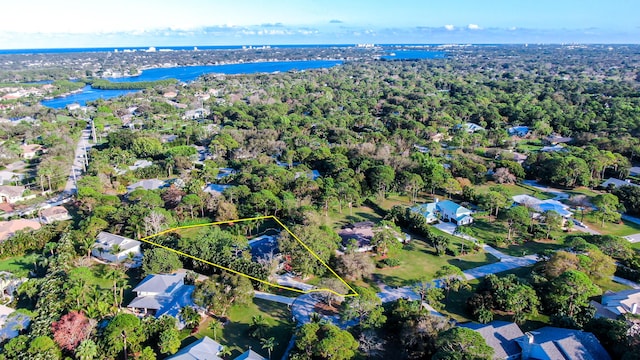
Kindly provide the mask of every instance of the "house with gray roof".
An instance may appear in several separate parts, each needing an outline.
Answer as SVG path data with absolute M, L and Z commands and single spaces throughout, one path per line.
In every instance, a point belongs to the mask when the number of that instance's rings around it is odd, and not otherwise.
M 167 184 L 167 182 L 162 180 L 156 179 L 145 179 L 130 185 L 127 188 L 128 194 L 136 189 L 141 188 L 145 190 L 156 190 L 165 187 Z
M 175 354 L 166 358 L 168 360 L 223 360 L 218 355 L 223 350 L 223 346 L 217 342 L 206 336 L 185 347 L 180 350 Z
M 130 257 L 129 253 L 133 254 L 134 259 L 139 259 L 142 255 L 140 246 L 140 242 L 126 237 L 109 233 L 103 231 L 98 234 L 97 238 L 92 250 L 92 255 L 97 258 L 110 262 L 120 262 Z
M 466 323 L 459 326 L 465 327 L 480 333 L 482 337 L 486 340 L 487 344 L 494 349 L 494 359 L 509 360 L 519 359 L 521 354 L 521 349 L 515 340 L 525 335 L 524 334 L 517 324 L 503 321 L 494 321 L 486 324 L 472 323 Z
M 245 352 L 234 359 L 235 360 L 266 360 L 268 359 L 264 357 L 254 351 L 250 349 Z
M 541 200 L 532 196 L 524 194 L 512 196 L 512 199 L 516 204 L 530 208 L 535 211 L 539 213 L 543 213 L 547 211 L 554 211 L 563 217 L 567 219 L 573 216 L 570 207 L 556 200 L 550 199 L 545 200 Z
M 43 223 L 49 224 L 53 223 L 57 221 L 62 221 L 72 219 L 67 209 L 62 206 L 55 206 L 53 207 L 47 208 L 40 211 L 40 218 Z
M 632 186 L 636 187 L 640 185 L 638 185 L 633 183 L 629 180 L 623 180 L 615 178 L 608 178 L 607 180 L 603 182 L 600 186 L 603 188 L 607 188 L 611 187 L 616 188 L 624 186 Z
M 595 336 L 591 333 L 578 330 L 550 327 L 545 327 L 534 331 L 528 332 L 523 336 L 516 340 L 522 351 L 521 359 L 526 360 L 531 359 L 552 360 L 610 360 L 611 358 Z
M 525 333 L 514 323 L 495 321 L 485 325 L 473 323 L 459 325 L 478 332 L 494 350 L 494 359 L 551 360 L 611 360 L 610 356 L 592 333 L 577 330 L 551 327 L 546 327 Z
M 145 315 L 150 314 L 159 317 L 163 315 L 167 315 L 178 318 L 181 328 L 184 324 L 180 321 L 179 314 L 181 308 L 188 306 L 194 306 L 192 296 L 195 286 L 191 285 L 185 285 L 184 280 L 187 273 L 183 272 L 171 274 L 154 274 L 146 276 L 132 291 L 136 293 L 136 298 L 131 301 L 127 307 L 137 314 Z
M 26 199 L 23 195 L 26 189 L 24 186 L 8 186 L 2 185 L 0 188 L 0 203 L 6 203 L 13 204 L 20 201 L 24 201 Z
M 591 305 L 596 308 L 596 317 L 603 317 L 611 319 L 616 319 L 620 316 L 626 314 L 640 314 L 639 304 L 640 305 L 640 289 L 629 289 L 617 292 L 607 291 L 602 295 L 600 303 L 591 300 Z

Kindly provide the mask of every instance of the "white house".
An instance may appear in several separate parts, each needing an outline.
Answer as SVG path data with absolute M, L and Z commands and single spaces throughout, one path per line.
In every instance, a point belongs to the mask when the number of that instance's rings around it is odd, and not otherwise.
M 420 214 L 425 217 L 427 223 L 432 223 L 439 220 L 451 222 L 457 225 L 465 225 L 473 223 L 472 211 L 450 200 L 439 201 L 436 198 L 436 202 L 417 205 L 411 208 L 411 211 Z
M 590 304 L 596 308 L 596 317 L 603 317 L 611 319 L 617 319 L 619 315 L 630 314 L 640 314 L 640 290 L 636 289 L 630 289 L 617 292 L 606 291 L 602 296 L 600 304 L 592 300 Z
M 206 336 L 185 347 L 172 356 L 165 358 L 169 360 L 223 360 L 218 356 L 223 349 L 223 346 L 217 342 Z
M 145 190 L 156 190 L 165 187 L 167 184 L 167 182 L 162 180 L 156 179 L 146 179 L 137 182 L 128 186 L 127 187 L 127 192 L 131 192 L 138 188 L 141 188 Z
M 27 280 L 27 278 L 20 278 L 9 272 L 4 271 L 0 271 L 0 297 L 4 299 L 4 298 L 8 298 L 10 303 L 13 301 L 13 294 L 21 284 Z
M 254 351 L 250 349 L 248 350 L 237 357 L 233 360 L 266 360 L 268 359 L 264 357 Z
M 92 252 L 93 256 L 109 262 L 120 262 L 128 258 L 131 252 L 135 258 L 140 258 L 142 254 L 140 248 L 141 242 L 125 237 L 105 232 L 100 232 L 93 247 Z
M 7 203 L 12 204 L 17 202 L 27 200 L 23 195 L 26 189 L 24 186 L 10 186 L 2 185 L 0 188 L 0 203 Z
M 178 318 L 180 309 L 186 306 L 193 306 L 193 302 L 191 296 L 195 288 L 193 285 L 184 285 L 184 279 L 187 273 L 174 273 L 176 274 L 165 275 L 159 274 L 149 275 L 137 286 L 133 290 L 137 295 L 127 307 L 138 314 L 151 314 L 159 317 L 165 314 L 171 316 Z
M 25 159 L 32 159 L 38 155 L 38 153 L 42 152 L 42 146 L 38 144 L 24 144 L 20 146 L 20 148 L 22 153 L 22 157 Z
M 61 206 L 54 206 L 40 211 L 40 217 L 42 222 L 46 224 L 50 224 L 57 221 L 62 221 L 72 219 L 67 210 L 67 209 Z
M 611 186 L 615 188 L 623 186 L 633 186 L 635 187 L 640 185 L 638 185 L 633 183 L 629 180 L 622 180 L 615 178 L 609 178 L 601 184 L 602 189 L 603 188 L 608 188 Z
M 574 214 L 570 211 L 570 207 L 556 200 L 550 199 L 545 200 L 541 200 L 529 195 L 523 194 L 513 196 L 512 198 L 516 204 L 530 208 L 539 213 L 543 213 L 547 211 L 554 211 L 560 215 L 565 218 L 570 218 Z

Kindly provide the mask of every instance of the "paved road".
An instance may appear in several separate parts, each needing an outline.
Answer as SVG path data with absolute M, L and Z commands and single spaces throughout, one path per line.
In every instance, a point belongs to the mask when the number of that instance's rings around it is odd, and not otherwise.
M 91 134 L 90 127 L 83 130 L 80 138 L 76 146 L 74 159 L 66 185 L 63 194 L 69 195 L 73 195 L 77 192 L 77 188 L 74 179 L 74 172 L 76 177 L 81 176 L 83 171 L 84 165 L 84 161 L 85 151 L 89 149 L 93 145 L 89 143 L 89 139 Z
M 630 287 L 634 289 L 640 289 L 640 284 L 636 283 L 632 281 L 615 276 L 613 276 L 611 277 L 613 281 Z
M 297 298 L 292 298 L 273 294 L 257 291 L 254 292 L 254 297 L 265 300 L 272 301 L 288 305 L 292 305 L 296 299 Z
M 291 275 L 285 274 L 286 275 L 278 276 L 277 279 L 277 283 L 280 285 L 287 286 L 293 288 L 299 289 L 305 291 L 307 291 L 315 288 L 315 286 L 311 285 L 295 280 Z

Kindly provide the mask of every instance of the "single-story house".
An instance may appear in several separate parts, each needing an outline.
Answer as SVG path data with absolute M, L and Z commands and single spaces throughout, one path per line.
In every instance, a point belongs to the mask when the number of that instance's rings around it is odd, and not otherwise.
M 136 160 L 133 165 L 129 166 L 128 167 L 129 171 L 133 171 L 144 168 L 149 167 L 153 165 L 153 162 L 148 160 Z
M 623 180 L 615 178 L 608 178 L 607 180 L 603 182 L 600 186 L 605 189 L 611 187 L 617 188 L 623 186 L 640 186 L 631 182 L 630 180 Z
M 223 345 L 206 336 L 179 350 L 175 355 L 165 358 L 168 360 L 223 360 L 218 356 L 223 349 Z
M 142 255 L 140 246 L 141 242 L 125 237 L 102 231 L 98 235 L 92 250 L 92 254 L 94 257 L 102 259 L 109 262 L 120 262 L 126 259 L 130 256 L 129 253 L 133 254 L 134 258 L 140 258 Z
M 78 103 L 71 103 L 66 106 L 67 110 L 72 111 L 79 110 L 81 107 L 82 106 Z
M 219 168 L 218 170 L 217 179 L 219 180 L 229 176 L 233 175 L 237 173 L 235 169 L 231 168 Z
M 591 301 L 591 305 L 596 308 L 596 317 L 603 317 L 611 319 L 616 319 L 620 316 L 626 314 L 640 314 L 639 304 L 640 305 L 640 289 L 630 289 L 617 292 L 606 291 L 601 298 L 601 302 Z
M 142 280 L 132 291 L 136 293 L 136 297 L 131 301 L 127 307 L 136 313 L 145 315 L 150 314 L 159 317 L 166 314 L 167 315 L 178 318 L 180 310 L 186 306 L 194 306 L 192 299 L 192 294 L 195 289 L 194 285 L 185 285 L 184 280 L 186 273 L 182 272 L 171 274 L 155 274 L 149 275 Z
M 156 190 L 165 187 L 167 184 L 167 182 L 162 180 L 156 179 L 146 179 L 137 182 L 128 186 L 127 185 L 127 190 L 129 193 L 138 188 L 141 188 L 145 190 Z
M 267 257 L 268 256 L 281 254 L 278 247 L 278 233 L 274 233 L 276 234 L 270 235 L 265 234 L 256 237 L 247 242 L 249 246 L 251 254 L 254 260 Z
M 187 110 L 182 118 L 185 119 L 191 119 L 191 120 L 203 118 L 209 115 L 210 113 L 211 112 L 207 109 L 203 108 L 200 108 L 192 110 Z
M 602 346 L 596 337 L 591 333 L 578 330 L 550 327 L 546 327 L 525 333 L 515 324 L 499 321 L 495 321 L 485 325 L 479 324 L 463 324 L 462 326 L 478 332 L 494 350 L 494 359 L 551 360 L 609 360 L 610 356 Z
M 575 140 L 571 137 L 564 137 L 557 134 L 553 134 L 542 139 L 543 143 L 550 145 L 563 144 L 569 143 Z
M 629 169 L 629 172 L 630 176 L 640 176 L 640 167 L 634 166 Z
M 18 336 L 20 329 L 27 329 L 31 321 L 31 317 L 30 316 L 20 312 L 16 312 L 15 309 L 8 307 L 4 305 L 0 305 L 0 339 L 6 340 L 14 338 Z
M 24 230 L 28 229 L 37 230 L 41 228 L 40 222 L 36 220 L 26 219 L 15 219 L 17 220 L 3 221 L 0 222 L 0 241 L 3 241 L 14 235 L 17 231 Z
M 58 221 L 62 221 L 72 219 L 67 209 L 62 206 L 55 206 L 40 211 L 40 217 L 43 223 L 48 224 Z
M 209 193 L 213 195 L 214 196 L 221 196 L 225 189 L 226 189 L 232 186 L 230 185 L 215 184 L 211 183 L 212 184 L 208 184 L 203 188 L 203 192 Z
M 23 159 L 32 159 L 42 152 L 42 146 L 38 144 L 24 144 L 20 146 L 21 151 Z
M 0 170 L 0 185 L 5 184 L 9 184 L 16 181 L 21 181 L 25 178 L 24 174 L 17 173 L 10 171 L 6 170 L 2 170 L 1 172 Z
M 427 223 L 432 223 L 438 220 L 455 223 L 457 225 L 465 225 L 473 223 L 472 210 L 466 208 L 449 200 L 440 201 L 436 198 L 436 202 L 417 205 L 411 208 L 411 211 L 423 215 L 427 221 Z
M 477 131 L 481 131 L 486 129 L 485 128 L 477 124 L 469 122 L 459 125 L 454 126 L 454 130 L 462 129 L 467 132 L 469 133 L 473 133 Z
M 569 150 L 563 145 L 561 144 L 555 144 L 557 145 L 550 146 L 546 146 L 540 149 L 541 152 L 565 152 Z
M 27 198 L 23 196 L 26 189 L 24 186 L 16 186 L 0 185 L 0 202 L 12 204 L 21 201 L 23 201 Z
M 524 137 L 528 135 L 531 129 L 527 126 L 515 126 L 508 129 L 507 130 L 509 135 L 512 136 Z
M 237 357 L 233 360 L 266 360 L 268 359 L 264 357 L 254 351 L 250 349 L 248 350 Z
M 532 359 L 575 360 L 611 360 L 610 356 L 592 333 L 576 330 L 552 327 L 545 327 L 534 331 L 528 332 L 522 337 L 516 340 L 522 351 L 522 360 Z
M 302 176 L 307 176 L 309 179 L 314 180 L 315 180 L 321 176 L 318 170 L 311 170 L 307 171 L 304 171 L 296 172 L 294 178 L 296 179 Z
M 468 328 L 477 332 L 485 339 L 487 344 L 494 349 L 494 359 L 509 360 L 513 360 L 520 359 L 522 351 L 515 340 L 524 336 L 524 334 L 517 324 L 503 321 L 493 321 L 487 324 L 471 323 L 467 323 L 459 325 L 462 327 Z
M 11 303 L 13 300 L 13 295 L 19 286 L 28 279 L 26 278 L 20 278 L 9 272 L 5 271 L 0 271 L 0 298 L 8 298 Z
M 529 195 L 522 195 L 517 195 L 512 197 L 513 201 L 517 204 L 521 206 L 525 206 L 530 208 L 537 212 L 542 213 L 549 211 L 555 211 L 560 215 L 565 218 L 569 218 L 574 214 L 570 211 L 570 207 L 556 200 L 549 199 L 547 200 L 541 200 Z

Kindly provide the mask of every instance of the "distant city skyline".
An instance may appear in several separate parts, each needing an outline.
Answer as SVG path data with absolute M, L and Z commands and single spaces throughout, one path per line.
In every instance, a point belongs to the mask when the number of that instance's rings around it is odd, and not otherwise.
M 107 2 L 88 2 L 81 0 L 28 0 L 3 4 L 4 19 L 0 24 L 0 49 L 91 47 L 176 46 L 292 44 L 423 43 L 638 43 L 640 39 L 640 1 L 632 0 L 553 0 L 521 1 L 489 0 L 442 0 L 438 2 L 427 0 L 366 1 L 360 0 L 247 0 L 225 1 L 201 0 L 166 1 L 162 0 L 111 0 Z

